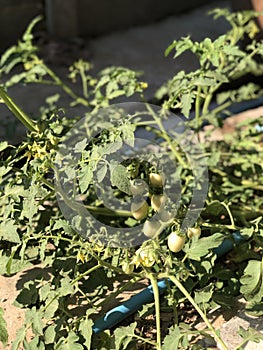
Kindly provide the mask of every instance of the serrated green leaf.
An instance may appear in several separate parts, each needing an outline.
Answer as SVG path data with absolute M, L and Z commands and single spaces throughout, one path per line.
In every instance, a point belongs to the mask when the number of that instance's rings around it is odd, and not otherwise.
M 162 350 L 177 350 L 179 345 L 180 339 L 183 335 L 180 332 L 180 330 L 178 326 L 175 326 L 169 333 L 165 338 L 163 343 Z
M 203 256 L 207 255 L 212 248 L 216 248 L 217 247 L 221 244 L 224 239 L 224 235 L 220 233 L 216 233 L 208 237 L 204 237 L 200 239 L 195 241 L 193 239 L 192 244 L 186 244 L 184 250 L 189 258 L 193 260 L 200 261 Z
M 78 153 L 82 153 L 85 149 L 87 145 L 87 138 L 82 139 L 84 140 L 78 142 L 78 143 L 75 144 L 74 148 L 74 152 Z
M 126 327 L 121 327 L 117 328 L 114 332 L 115 340 L 115 344 L 116 350 L 120 350 L 122 349 L 124 350 L 132 339 L 134 335 L 135 327 L 136 329 L 137 323 L 135 322 Z M 124 342 L 125 340 L 125 348 L 123 348 Z M 128 339 L 128 343 L 127 341 Z
M 13 167 L 5 166 L 1 166 L 0 169 L 0 179 L 8 173 L 12 168 Z
M 238 334 L 243 338 L 243 342 L 241 343 L 245 342 L 243 343 L 250 342 L 248 341 L 259 343 L 262 339 L 263 341 L 263 334 L 262 334 L 254 328 L 250 327 L 248 329 L 244 329 L 244 328 L 240 326 L 239 331 L 238 329 Z
M 4 347 L 7 345 L 8 339 L 8 335 L 6 326 L 6 322 L 3 316 L 4 312 L 2 308 L 0 306 L 0 343 L 1 341 Z
M 246 305 L 246 313 L 247 313 L 253 316 L 258 317 L 262 317 L 263 315 L 263 305 L 262 301 L 258 302 L 252 302 L 254 301 L 250 302 Z
M 92 313 L 96 311 L 92 309 L 89 310 L 88 309 L 85 317 L 81 322 L 79 328 L 79 330 L 82 336 L 84 337 L 85 341 L 84 345 L 86 346 L 87 350 L 90 350 L 91 348 L 91 341 L 93 332 L 92 328 L 93 324 L 93 320 L 90 319 L 89 316 Z
M 212 283 L 210 283 L 210 284 L 206 286 L 201 290 L 195 290 L 195 300 L 197 304 L 204 305 L 208 303 L 211 300 L 213 293 L 214 288 Z
M 107 173 L 108 168 L 107 163 L 103 162 L 98 164 L 95 172 L 97 181 L 99 183 L 101 183 L 105 177 Z
M 131 124 L 123 124 L 119 129 L 122 133 L 122 138 L 126 144 L 127 144 L 131 147 L 134 147 L 134 143 L 135 137 L 134 138 L 135 125 Z
M 48 193 L 46 189 L 42 187 L 33 180 L 30 187 L 27 191 L 23 201 L 23 208 L 21 212 L 21 218 L 27 218 L 30 222 L 34 216 L 38 211 L 38 203 L 37 198 L 41 198 L 45 197 Z
M 26 316 L 25 314 L 26 322 L 27 324 L 31 324 L 32 328 L 33 331 L 35 335 L 43 335 L 43 328 L 44 324 L 42 320 L 42 319 L 44 315 L 42 311 L 39 310 L 38 311 L 34 305 L 32 308 L 26 311 Z
M 70 295 L 74 293 L 74 287 L 71 283 L 71 279 L 67 275 L 61 279 L 61 286 L 58 290 L 59 296 L 63 296 Z
M 144 316 L 145 317 L 151 313 L 151 315 L 154 308 L 154 303 L 148 303 L 150 304 L 146 304 L 142 306 L 141 310 L 138 310 L 138 315 L 140 318 Z
M 255 230 L 253 227 L 249 227 L 251 228 L 244 228 L 240 230 L 240 232 L 241 236 L 245 238 L 246 239 L 251 238 Z
M 49 295 L 51 288 L 50 290 L 50 285 L 47 283 L 43 285 L 39 290 L 39 296 L 41 301 L 42 301 L 46 300 Z
M 56 312 L 59 306 L 59 304 L 58 300 L 54 298 L 53 297 L 52 301 L 50 297 L 46 302 L 47 306 L 45 307 L 44 314 L 45 319 L 52 319 L 52 318 Z
M 54 344 L 57 332 L 56 331 L 57 326 L 55 325 L 49 325 L 46 329 L 44 333 L 45 344 Z
M 259 302 L 263 297 L 263 265 L 262 261 L 254 260 L 250 260 L 248 263 L 247 267 L 245 268 L 243 276 L 241 277 L 240 281 L 242 285 L 240 289 L 241 293 L 248 299 L 251 301 L 255 302 Z
M 79 178 L 78 180 L 81 193 L 85 193 L 85 192 L 88 188 L 93 178 L 93 174 L 92 165 L 90 164 L 82 164 L 81 167 L 81 169 L 79 173 Z
M 12 350 L 17 350 L 21 349 L 20 345 L 26 337 L 27 332 L 27 328 L 25 324 L 23 327 L 19 329 L 16 333 L 16 337 L 12 344 Z
M 54 346 L 54 350 L 83 350 L 83 346 L 82 345 L 78 343 L 79 338 L 74 331 L 70 331 L 67 338 L 60 338 L 59 342 Z
M 194 98 L 193 94 L 189 91 L 188 92 L 183 94 L 181 98 L 182 110 L 182 114 L 186 117 L 188 118 L 190 113 L 191 107 L 194 100 Z
M 111 165 L 111 180 L 112 186 L 116 186 L 119 190 L 130 195 L 131 195 L 130 184 L 130 180 L 129 175 L 127 171 L 126 167 L 120 164 L 115 165 L 115 164 Z
M 32 264 L 29 262 L 24 260 L 23 262 L 21 259 L 15 259 L 13 255 L 11 258 L 10 266 L 9 267 L 7 266 L 10 260 L 10 256 L 5 255 L 3 251 L 0 251 L 0 274 L 13 274 L 17 272 L 21 271 L 31 266 Z M 8 267 L 8 271 L 7 269 Z
M 8 219 L 0 224 L 0 238 L 7 241 L 14 243 L 20 243 L 21 241 L 19 236 L 17 232 L 17 226 L 14 220 L 12 219 Z
M 24 350 L 45 350 L 45 346 L 43 342 L 43 341 L 40 340 L 39 336 L 35 336 L 32 341 L 29 342 L 29 343 L 26 341 L 23 342 Z
M 121 138 L 117 138 L 111 143 L 106 145 L 103 149 L 103 155 L 115 153 L 116 152 L 120 149 L 121 149 L 121 148 L 123 144 L 123 140 L 122 142 Z
M 117 91 L 113 91 L 107 95 L 108 100 L 109 99 L 113 99 L 116 98 L 125 94 L 125 91 L 123 90 L 115 90 Z

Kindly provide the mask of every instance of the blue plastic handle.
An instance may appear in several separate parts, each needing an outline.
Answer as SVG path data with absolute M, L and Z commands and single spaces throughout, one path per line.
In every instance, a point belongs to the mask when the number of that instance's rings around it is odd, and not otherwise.
M 128 300 L 124 302 L 120 305 L 110 310 L 102 317 L 96 320 L 93 326 L 93 332 L 98 334 L 99 333 L 106 329 L 109 329 L 115 325 L 120 322 L 128 316 L 136 311 L 143 305 L 151 302 L 154 300 L 154 296 L 152 286 L 149 286 L 139 293 L 135 295 Z M 231 250 L 232 250 L 235 245 L 245 240 L 239 232 L 234 232 L 231 238 L 226 238 L 221 244 L 218 248 L 214 249 L 214 251 L 218 257 L 222 256 Z M 167 288 L 167 283 L 170 281 L 162 279 L 158 283 L 159 293 L 162 294 Z
M 142 305 L 152 302 L 154 298 L 152 286 L 148 286 L 148 287 L 139 293 L 123 303 L 107 312 L 103 317 L 95 321 L 93 328 L 93 333 L 98 333 L 104 330 L 112 327 L 125 318 L 129 315 L 133 313 Z M 167 286 L 165 280 L 159 280 L 158 283 L 159 293 L 162 294 L 166 290 Z

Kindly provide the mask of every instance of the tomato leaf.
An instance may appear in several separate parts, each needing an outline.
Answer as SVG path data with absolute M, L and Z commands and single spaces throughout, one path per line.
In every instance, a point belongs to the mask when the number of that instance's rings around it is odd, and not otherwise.
M 208 237 L 204 237 L 198 240 L 193 240 L 189 243 L 186 244 L 184 248 L 185 253 L 188 255 L 189 259 L 195 260 L 197 261 L 201 261 L 201 257 L 202 257 L 208 254 L 211 249 L 217 247 L 223 242 L 224 238 L 225 238 L 223 234 L 219 233 L 216 233 Z
M 8 338 L 8 335 L 6 326 L 6 322 L 3 316 L 4 312 L 2 308 L 0 306 L 0 343 L 1 341 L 4 347 L 7 345 Z

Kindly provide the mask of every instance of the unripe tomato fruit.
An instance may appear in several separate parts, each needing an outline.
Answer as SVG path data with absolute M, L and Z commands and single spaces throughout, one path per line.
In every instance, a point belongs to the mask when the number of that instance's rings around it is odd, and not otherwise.
M 187 233 L 188 238 L 190 239 L 195 236 L 196 237 L 198 237 L 199 238 L 201 234 L 201 228 L 199 227 L 191 227 L 193 228 L 188 228 Z
M 122 264 L 122 269 L 125 274 L 131 274 L 134 270 L 134 264 L 132 263 L 130 263 L 126 261 Z
M 131 207 L 131 211 L 133 216 L 136 220 L 142 220 L 147 217 L 148 213 L 148 205 L 146 201 L 142 201 L 141 203 L 132 203 Z
M 133 195 L 138 196 L 136 195 L 141 195 L 148 192 L 148 186 L 145 181 L 144 181 L 141 179 L 130 180 L 130 190 Z
M 155 173 L 150 173 L 149 175 L 149 179 L 152 186 L 157 187 L 162 187 L 164 183 L 162 175 Z
M 168 237 L 168 246 L 171 251 L 175 253 L 181 251 L 184 246 L 186 238 L 184 237 L 186 236 L 181 236 L 176 233 L 178 232 L 171 232 L 169 236 Z
M 157 232 L 161 225 L 158 221 L 154 221 L 146 220 L 144 223 L 143 228 L 142 230 L 145 236 L 150 238 L 154 237 L 155 233 Z
M 154 210 L 158 212 L 159 210 L 163 209 L 166 199 L 166 196 L 165 195 L 161 195 L 153 194 L 151 197 L 151 205 Z
M 172 211 L 166 210 L 161 210 L 159 214 L 160 220 L 163 222 L 168 222 L 172 221 L 175 215 L 176 214 Z

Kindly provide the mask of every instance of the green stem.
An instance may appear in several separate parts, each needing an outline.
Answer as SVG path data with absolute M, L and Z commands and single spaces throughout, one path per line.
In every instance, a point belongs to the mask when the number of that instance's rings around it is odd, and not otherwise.
M 242 228 L 235 226 L 234 228 L 232 224 L 231 225 L 227 225 L 212 223 L 214 224 L 206 223 L 202 223 L 202 226 L 212 228 L 225 229 L 225 228 L 233 230 L 241 229 Z
M 83 105 L 85 106 L 89 106 L 89 105 L 88 101 L 76 95 L 69 86 L 64 83 L 52 70 L 45 65 L 45 69 L 47 73 L 54 81 L 57 85 L 61 86 L 61 87 L 72 99 L 77 101 Z
M 81 65 L 80 70 L 80 74 L 82 82 L 83 94 L 83 95 L 87 100 L 88 96 L 87 80 L 84 68 Z
M 196 303 L 189 293 L 182 284 L 175 276 L 171 275 L 169 277 L 170 279 L 176 286 L 185 296 L 193 306 L 199 314 L 213 335 L 215 339 L 221 346 L 223 350 L 228 350 L 228 348 L 224 342 L 217 333 L 216 331 L 210 322 L 207 317 L 201 309 Z
M 200 98 L 201 90 L 201 86 L 199 85 L 197 89 L 197 94 L 195 102 L 195 115 L 196 129 L 198 141 L 200 142 L 200 137 L 199 133 L 200 125 L 199 126 L 200 120 Z
M 221 105 L 220 105 L 214 109 L 213 110 L 212 112 L 215 114 L 217 114 L 221 112 L 225 109 L 229 107 L 234 102 L 230 101 L 228 101 L 226 102 Z
M 228 213 L 231 223 L 232 228 L 235 229 L 235 224 L 233 216 L 228 206 L 228 205 L 223 202 L 220 203 L 224 206 Z
M 156 345 L 154 342 L 147 339 L 139 336 L 135 334 L 132 336 L 137 339 L 142 341 L 143 342 L 151 345 L 154 346 Z
M 106 262 L 99 257 L 99 256 L 92 252 L 91 251 L 91 255 L 92 255 L 94 259 L 96 259 L 101 266 L 108 268 L 122 275 L 123 275 L 123 270 L 120 268 L 116 267 L 111 264 Z M 141 275 L 138 273 L 132 273 L 132 277 L 133 276 L 137 277 L 136 276 L 141 278 Z
M 132 217 L 132 213 L 130 211 L 124 210 L 113 210 L 106 208 L 102 208 L 89 205 L 84 205 L 85 208 L 89 211 L 91 211 L 100 215 L 108 216 L 127 217 Z M 56 189 L 58 193 L 60 193 L 63 199 L 68 206 L 74 210 L 78 212 L 82 212 L 83 208 L 83 206 L 79 203 L 78 203 L 73 199 L 69 198 L 65 192 L 63 190 L 60 183 L 58 181 L 57 183 L 57 187 Z M 55 189 L 54 185 L 48 182 L 49 181 L 44 181 L 45 184 L 51 189 Z
M 109 216 L 126 217 L 132 217 L 132 213 L 130 211 L 124 210 L 113 210 L 106 208 L 102 208 L 89 205 L 85 205 L 85 208 L 88 210 L 94 212 L 92 213 L 97 213 L 100 215 Z
M 161 350 L 162 346 L 161 345 L 161 328 L 160 313 L 160 309 L 159 290 L 157 280 L 153 274 L 149 274 L 149 277 L 152 285 L 154 297 L 155 306 L 156 320 L 157 341 L 156 348 L 157 350 Z
M 27 129 L 34 132 L 38 132 L 38 131 L 35 124 L 29 116 L 18 106 L 6 92 L 2 86 L 0 86 L 0 97 L 4 102 L 9 109 L 20 122 L 22 122 Z
M 202 114 L 205 115 L 208 113 L 209 106 L 213 97 L 213 91 L 212 93 L 210 92 L 206 97 L 203 105 Z
M 94 266 L 88 270 L 81 274 L 76 277 L 71 283 L 72 285 L 79 281 L 80 280 L 87 275 L 91 274 L 92 272 L 97 270 L 97 269 L 101 268 L 101 264 L 98 264 Z
M 147 108 L 153 117 L 160 130 L 162 133 L 163 138 L 167 141 L 174 155 L 178 160 L 181 165 L 185 168 L 187 168 L 187 164 L 186 163 L 174 146 L 169 135 L 163 126 L 163 125 L 160 118 L 159 117 L 155 115 L 155 113 L 149 105 L 147 103 Z

